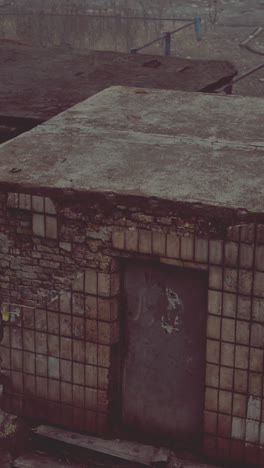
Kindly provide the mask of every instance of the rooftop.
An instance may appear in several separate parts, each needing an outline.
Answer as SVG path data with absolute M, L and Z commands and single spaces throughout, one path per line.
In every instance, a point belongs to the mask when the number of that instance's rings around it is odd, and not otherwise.
M 264 109 L 264 100 L 255 98 L 215 95 L 174 91 L 119 87 L 111 87 L 71 108 L 43 124 L 0 146 L 0 185 L 8 190 L 40 193 L 44 191 L 63 196 L 81 196 L 87 199 L 94 194 L 107 197 L 149 199 L 158 203 L 163 200 L 192 207 L 213 208 L 215 213 L 228 209 L 260 216 L 263 211 L 264 190 L 263 185 L 263 160 L 264 150 L 262 122 Z
M 223 61 L 181 59 L 181 58 L 122 53 L 106 51 L 75 51 L 68 48 L 48 49 L 28 46 L 10 41 L 0 41 L 1 84 L 0 91 L 0 116 L 5 116 L 46 120 L 110 86 L 133 86 L 147 88 L 157 88 L 188 91 L 214 90 L 220 85 L 228 83 L 236 73 L 236 69 L 231 63 Z

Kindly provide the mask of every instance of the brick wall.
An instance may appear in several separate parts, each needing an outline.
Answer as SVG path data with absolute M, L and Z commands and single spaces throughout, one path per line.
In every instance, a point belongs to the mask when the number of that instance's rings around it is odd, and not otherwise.
M 1 308 L 6 324 L 3 340 L 1 344 L 2 370 L 5 377 L 4 407 L 17 413 L 78 429 L 96 433 L 104 433 L 111 429 L 117 402 L 118 375 L 117 366 L 119 350 L 121 309 L 120 304 L 120 264 L 123 258 L 153 259 L 165 264 L 208 271 L 208 300 L 204 432 L 204 450 L 207 455 L 263 466 L 264 448 L 264 390 L 263 367 L 264 339 L 264 226 L 253 223 L 230 227 L 230 222 L 199 216 L 179 217 L 176 212 L 165 216 L 133 206 L 120 206 L 110 207 L 97 202 L 65 201 L 37 195 L 10 193 L 1 195 L 0 244 L 1 276 Z

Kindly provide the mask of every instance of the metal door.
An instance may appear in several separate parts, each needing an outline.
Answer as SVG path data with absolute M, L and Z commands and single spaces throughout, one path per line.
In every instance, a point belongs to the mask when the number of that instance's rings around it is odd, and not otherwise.
M 123 425 L 133 432 L 150 435 L 173 442 L 179 440 L 193 444 L 198 442 L 201 436 L 204 395 L 205 355 L 205 330 L 207 291 L 207 274 L 200 271 L 174 268 L 149 262 L 137 261 L 127 261 L 124 266 L 124 307 L 125 317 L 122 395 L 122 417 Z

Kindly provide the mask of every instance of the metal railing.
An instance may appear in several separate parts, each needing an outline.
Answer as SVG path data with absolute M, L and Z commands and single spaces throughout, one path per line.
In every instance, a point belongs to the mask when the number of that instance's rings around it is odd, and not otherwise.
M 228 84 L 223 86 L 214 92 L 217 93 L 221 93 L 229 91 L 232 87 L 235 84 L 241 80 L 247 77 L 261 69 L 264 68 L 264 63 L 263 63 L 249 70 L 243 74 L 234 79 L 229 83 Z M 229 95 L 229 92 L 228 93 Z
M 141 50 L 157 42 L 162 41 L 163 41 L 163 46 L 164 54 L 165 56 L 169 56 L 171 52 L 171 37 L 173 34 L 193 25 L 194 25 L 195 32 L 197 41 L 200 41 L 202 38 L 201 17 L 197 17 L 191 20 L 187 19 L 172 19 L 175 21 L 187 21 L 187 24 L 176 29 L 171 31 L 165 32 L 159 37 L 140 47 L 134 48 L 130 48 L 130 53 L 136 53 Z

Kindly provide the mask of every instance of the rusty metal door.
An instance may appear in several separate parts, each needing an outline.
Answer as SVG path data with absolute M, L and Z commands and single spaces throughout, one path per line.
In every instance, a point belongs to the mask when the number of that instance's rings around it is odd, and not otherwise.
M 202 432 L 202 420 L 204 396 L 206 307 L 207 297 L 207 274 L 200 271 L 174 268 L 150 262 L 136 261 L 127 261 L 124 266 L 124 310 L 125 314 L 124 347 L 122 388 L 122 419 L 124 427 L 130 431 L 173 441 L 184 441 L 191 444 L 199 443 Z

